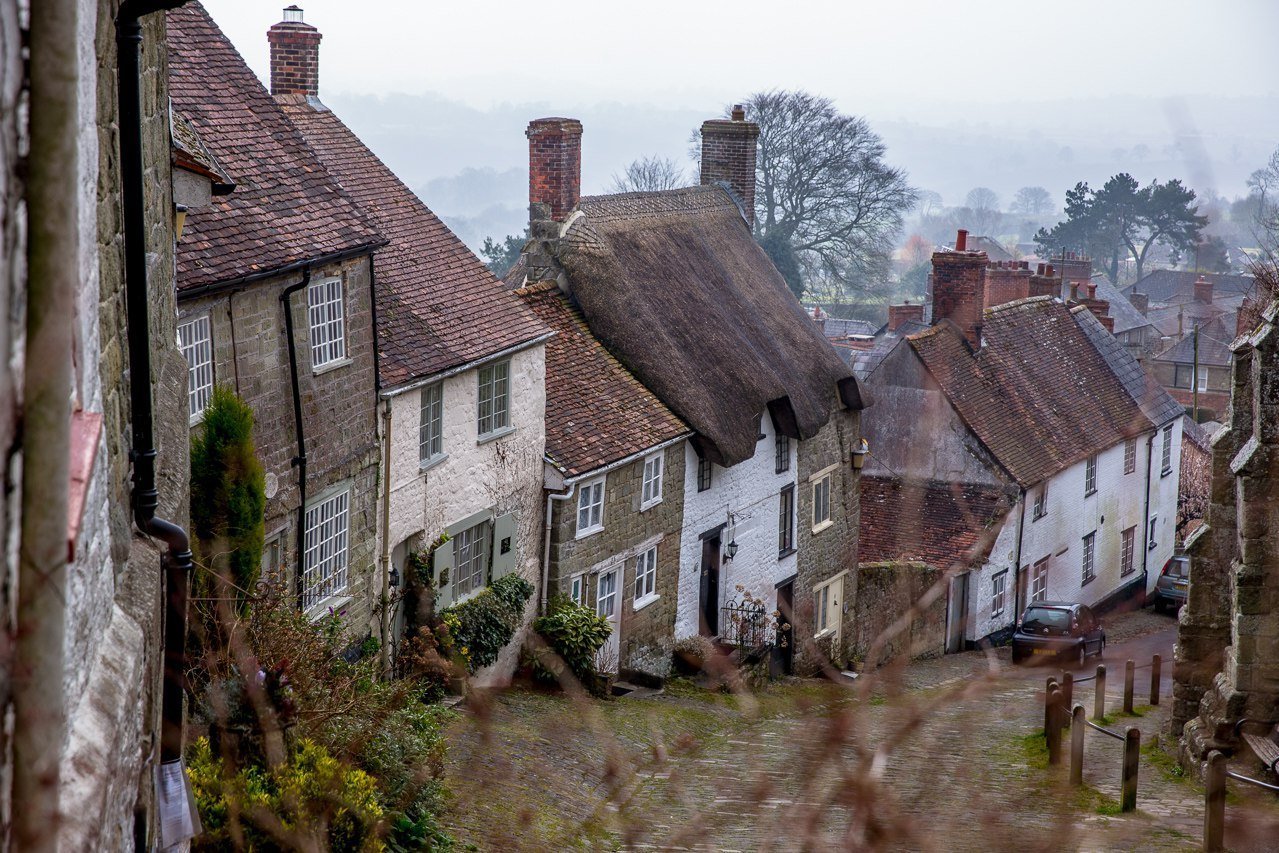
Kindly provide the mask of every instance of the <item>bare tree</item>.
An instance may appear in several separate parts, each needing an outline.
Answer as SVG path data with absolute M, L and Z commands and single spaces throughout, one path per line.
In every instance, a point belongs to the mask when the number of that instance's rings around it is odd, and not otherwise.
M 801 91 L 774 91 L 755 93 L 744 103 L 749 119 L 759 124 L 756 205 L 756 237 L 797 294 L 802 294 L 808 283 L 825 277 L 851 290 L 872 290 L 886 283 L 894 240 L 901 227 L 904 215 L 918 200 L 903 171 L 884 163 L 885 145 L 864 119 L 840 114 L 830 100 Z
M 1034 217 L 1050 215 L 1053 211 L 1053 203 L 1051 194 L 1046 188 L 1039 186 L 1027 186 L 1019 189 L 1015 195 L 1010 206 L 1010 212 L 1022 216 Z
M 1259 245 L 1271 259 L 1279 252 L 1279 147 L 1270 156 L 1266 167 L 1254 171 L 1247 181 L 1252 197 L 1256 199 L 1254 230 L 1254 235 Z
M 977 187 L 970 190 L 967 195 L 965 201 L 966 206 L 975 210 L 999 211 L 1000 207 L 1000 201 L 998 195 L 992 190 L 986 187 Z
M 671 159 L 652 156 L 638 159 L 629 164 L 621 174 L 614 174 L 612 190 L 618 193 L 641 191 L 653 191 L 673 189 L 688 185 L 688 179 L 683 169 Z

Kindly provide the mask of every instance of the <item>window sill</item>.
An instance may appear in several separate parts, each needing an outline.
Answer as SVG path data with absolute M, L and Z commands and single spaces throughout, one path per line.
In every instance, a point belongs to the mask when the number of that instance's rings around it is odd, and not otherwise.
M 419 473 L 425 473 L 430 469 L 446 461 L 450 456 L 446 453 L 440 453 L 435 456 L 420 462 L 419 469 Z
M 1084 578 L 1081 584 L 1081 588 L 1091 583 L 1096 579 L 1095 575 L 1090 577 Z
M 815 535 L 833 526 L 834 522 L 830 519 L 827 519 L 822 522 L 812 527 L 812 534 Z
M 638 612 L 659 600 L 661 596 L 657 593 L 653 593 L 633 601 L 632 608 L 632 612 Z
M 786 549 L 779 551 L 778 556 L 778 560 L 780 561 L 796 553 L 796 548 L 791 547 Z
M 313 367 L 312 372 L 313 375 L 319 375 L 351 365 L 353 362 L 352 358 L 347 357 Z
M 353 601 L 353 597 L 344 591 L 327 598 L 307 611 L 306 616 L 309 621 L 314 623 L 330 615 L 339 615 L 344 608 Z
M 1148 544 L 1148 550 L 1154 550 L 1158 547 L 1158 543 L 1153 541 Z
M 1032 514 L 1032 523 L 1046 517 L 1047 513 L 1046 512 L 1038 514 Z
M 640 503 L 640 512 L 646 511 L 661 504 L 663 500 L 662 496 L 644 503 Z
M 833 628 L 828 628 L 819 632 L 813 636 L 813 640 L 821 640 L 834 635 L 836 630 Z
M 580 529 L 576 532 L 575 540 L 579 540 L 584 539 L 601 532 L 605 529 L 603 525 L 598 525 L 600 526 L 590 528 Z
M 515 432 L 515 427 L 508 426 L 501 429 L 485 434 L 478 436 L 477 441 L 477 445 L 482 445 L 496 440 L 502 438 Z
M 202 423 L 204 416 L 204 409 L 189 418 L 189 427 L 193 429 Z
M 1172 472 L 1172 467 L 1167 469 L 1161 470 L 1160 474 L 1161 478 L 1169 476 Z
M 1095 488 L 1086 491 L 1084 495 L 1085 498 L 1093 496 L 1097 493 L 1097 489 Z

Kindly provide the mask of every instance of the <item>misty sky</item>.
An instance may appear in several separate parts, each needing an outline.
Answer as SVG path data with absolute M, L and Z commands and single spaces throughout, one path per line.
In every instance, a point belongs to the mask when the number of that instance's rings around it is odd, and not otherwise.
M 1279 63 L 1272 40 L 1279 29 L 1279 3 L 1274 0 L 1030 0 L 876 0 L 753 2 L 738 0 L 646 0 L 642 3 L 565 0 L 448 3 L 401 0 L 304 0 L 306 19 L 324 32 L 322 88 L 357 93 L 437 92 L 480 108 L 506 101 L 546 101 L 567 106 L 598 100 L 637 101 L 701 110 L 764 87 L 805 88 L 831 96 L 847 111 L 884 113 L 894 108 L 910 119 L 913 105 L 939 107 L 957 102 L 1012 105 L 1029 100 L 1128 94 L 1156 97 L 1189 94 L 1271 95 L 1279 91 Z M 265 29 L 280 19 L 284 3 L 265 0 L 205 0 L 205 5 L 259 74 L 266 70 Z

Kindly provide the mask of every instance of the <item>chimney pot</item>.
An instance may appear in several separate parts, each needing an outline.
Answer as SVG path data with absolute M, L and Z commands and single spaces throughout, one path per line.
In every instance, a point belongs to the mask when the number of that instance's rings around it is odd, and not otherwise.
M 1045 274 L 1046 265 L 1043 263 L 1038 263 L 1036 274 L 1040 276 L 1044 276 Z
M 1212 282 L 1206 279 L 1204 275 L 1199 275 L 1193 285 L 1193 294 L 1195 302 L 1211 303 L 1213 300 L 1213 291 L 1214 287 Z
M 967 241 L 968 231 L 964 229 L 958 229 L 955 245 L 955 251 L 960 252 L 967 250 L 966 241 Z
M 733 121 L 745 121 L 745 111 L 743 105 L 739 104 L 733 106 L 731 113 L 731 117 Z
M 287 23 L 302 23 L 304 19 L 303 9 L 296 5 L 291 5 L 283 9 L 283 21 Z
M 1046 270 L 1045 274 L 1049 277 L 1054 277 L 1054 267 L 1051 263 L 1046 266 Z

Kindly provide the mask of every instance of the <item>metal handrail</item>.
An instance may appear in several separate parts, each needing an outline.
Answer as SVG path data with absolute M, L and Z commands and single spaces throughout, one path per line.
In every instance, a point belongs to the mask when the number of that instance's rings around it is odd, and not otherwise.
M 1225 774 L 1227 777 L 1275 792 L 1279 792 L 1279 785 L 1272 784 L 1227 770 Z
M 1089 720 L 1085 719 L 1084 721 L 1087 726 L 1095 730 L 1121 741 L 1125 741 L 1125 736 L 1117 733 L 1102 726 L 1096 724 Z

